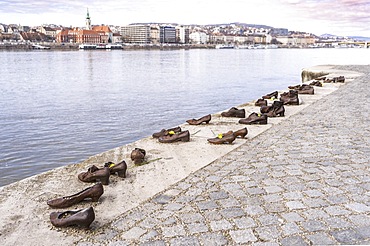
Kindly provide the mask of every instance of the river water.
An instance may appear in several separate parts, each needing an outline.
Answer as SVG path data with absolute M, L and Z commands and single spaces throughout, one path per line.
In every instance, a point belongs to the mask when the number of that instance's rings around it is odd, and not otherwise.
M 79 162 L 91 156 L 150 135 L 158 130 L 184 123 L 188 118 L 198 118 L 209 113 L 214 113 L 258 98 L 264 94 L 300 83 L 300 75 L 302 68 L 325 64 L 370 64 L 370 49 L 282 49 L 260 50 L 216 50 L 193 49 L 164 51 L 157 50 L 117 51 L 50 51 L 0 52 L 0 187 L 30 176 L 61 166 Z

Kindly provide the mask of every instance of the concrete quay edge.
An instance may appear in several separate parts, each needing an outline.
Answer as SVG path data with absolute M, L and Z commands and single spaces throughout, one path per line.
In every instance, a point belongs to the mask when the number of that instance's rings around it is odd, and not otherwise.
M 342 84 L 326 84 L 321 88 L 315 87 L 315 95 L 299 95 L 303 102 L 300 106 L 286 106 L 286 117 L 269 118 L 269 124 L 264 126 L 242 125 L 237 123 L 239 119 L 221 117 L 220 112 L 212 115 L 212 119 L 209 125 L 193 126 L 186 124 L 181 125 L 184 130 L 189 130 L 192 134 L 190 142 L 186 143 L 162 144 L 149 137 L 140 140 L 91 157 L 82 162 L 55 169 L 0 188 L 0 240 L 7 245 L 25 244 L 25 239 L 27 245 L 47 245 L 52 244 L 69 245 L 89 238 L 95 239 L 100 230 L 123 214 L 134 208 L 195 172 L 218 160 L 228 158 L 228 154 L 249 142 L 255 141 L 257 137 L 276 125 L 303 111 L 307 107 L 337 90 Z M 56 210 L 48 207 L 46 201 L 53 198 L 73 194 L 91 185 L 78 181 L 77 174 L 86 170 L 92 164 L 102 166 L 106 161 L 120 162 L 123 158 L 129 166 L 127 179 L 122 179 L 112 175 L 109 185 L 104 187 L 105 192 L 98 203 L 82 203 L 65 210 L 80 209 L 91 205 L 95 208 L 96 218 L 91 227 L 91 231 L 81 232 L 77 229 L 72 228 L 64 229 L 56 229 L 49 223 L 49 214 Z M 237 139 L 232 145 L 210 145 L 206 139 L 212 137 L 216 134 L 230 130 L 237 130 L 246 126 L 249 131 L 246 139 Z M 358 72 L 349 70 L 337 69 L 333 66 L 318 66 L 306 70 L 316 73 L 327 72 L 329 77 L 344 75 L 346 79 L 346 85 L 362 75 Z M 147 152 L 147 160 L 156 160 L 148 164 L 137 167 L 130 161 L 129 155 L 135 147 L 144 148 Z M 246 109 L 246 115 L 252 112 L 258 112 L 259 108 L 251 103 L 247 103 L 236 107 Z

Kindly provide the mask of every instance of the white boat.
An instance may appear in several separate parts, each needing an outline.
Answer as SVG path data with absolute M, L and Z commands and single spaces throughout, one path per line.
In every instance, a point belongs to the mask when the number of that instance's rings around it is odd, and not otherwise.
M 216 45 L 215 48 L 218 49 L 234 49 L 234 45 L 233 45 L 219 44 L 221 45 Z
M 79 47 L 79 49 L 96 49 L 97 46 L 94 44 L 80 44 Z

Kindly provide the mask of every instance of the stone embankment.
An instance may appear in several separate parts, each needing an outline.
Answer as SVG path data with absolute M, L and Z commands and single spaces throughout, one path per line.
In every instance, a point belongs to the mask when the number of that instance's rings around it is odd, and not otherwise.
M 72 245 L 233 245 L 237 244 L 270 245 L 370 244 L 370 186 L 369 109 L 369 96 L 370 66 L 322 66 L 306 69 L 311 73 L 325 73 L 329 77 L 346 76 L 346 83 L 326 84 L 322 87 L 315 87 L 315 95 L 299 95 L 302 102 L 299 106 L 286 106 L 286 117 L 269 118 L 269 125 L 248 125 L 247 139 L 238 139 L 230 145 L 210 145 L 206 139 L 219 133 L 246 127 L 238 123 L 238 119 L 221 117 L 220 113 L 213 114 L 210 124 L 198 126 L 183 124 L 182 128 L 191 132 L 191 141 L 186 143 L 161 144 L 149 137 L 92 157 L 81 163 L 60 168 L 0 188 L 0 240 L 5 245 Z M 112 176 L 98 203 L 83 202 L 69 209 L 79 209 L 92 206 L 97 214 L 90 230 L 81 230 L 77 228 L 57 229 L 50 224 L 49 213 L 58 210 L 47 207 L 46 200 L 71 194 L 90 186 L 77 180 L 77 175 L 93 164 L 101 166 L 108 161 L 117 162 L 126 159 L 129 166 L 127 179 Z M 143 148 L 147 151 L 147 160 L 152 162 L 142 166 L 135 166 L 129 159 L 130 151 L 136 147 Z M 247 114 L 260 110 L 251 103 L 237 106 L 245 109 Z

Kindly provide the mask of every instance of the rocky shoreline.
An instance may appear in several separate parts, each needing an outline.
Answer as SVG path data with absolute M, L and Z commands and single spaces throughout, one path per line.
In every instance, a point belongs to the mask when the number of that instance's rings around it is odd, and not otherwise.
M 326 104 L 325 98 L 339 89 L 344 93 L 351 91 L 351 83 L 361 78 L 363 71 L 355 66 L 319 66 L 305 70 L 313 76 L 325 73 L 332 77 L 342 75 L 346 76 L 346 84 L 326 84 L 321 88 L 315 88 L 315 95 L 301 95 L 301 105 L 287 107 L 285 117 L 270 118 L 268 125 L 247 125 L 249 132 L 246 139 L 239 139 L 232 144 L 224 145 L 212 145 L 207 142 L 207 138 L 212 137 L 217 133 L 240 129 L 242 126 L 234 119 L 221 117 L 220 112 L 212 114 L 212 121 L 208 125 L 192 126 L 184 123 L 181 127 L 191 132 L 191 141 L 186 143 L 161 144 L 149 136 L 138 141 L 94 156 L 80 163 L 55 169 L 0 188 L 0 240 L 7 245 L 25 244 L 30 245 L 69 245 L 79 242 L 83 246 L 85 241 L 98 245 L 119 242 L 123 244 L 138 244 L 150 239 L 149 235 L 154 235 L 151 239 L 164 243 L 172 243 L 188 233 L 176 221 L 170 222 L 165 220 L 177 211 L 186 215 L 192 208 L 181 205 L 179 201 L 169 204 L 184 192 L 195 199 L 201 194 L 200 187 L 189 190 L 192 186 L 204 180 L 205 190 L 211 190 L 214 183 L 223 179 L 217 177 L 223 171 L 202 177 L 202 175 L 225 165 L 231 168 L 239 163 L 243 164 L 246 158 L 238 160 L 240 156 L 260 156 L 263 160 L 263 155 L 254 152 L 248 153 L 243 150 L 244 146 L 254 145 L 256 149 L 260 144 L 271 142 L 271 147 L 275 146 L 275 140 L 285 136 L 268 137 L 271 131 L 288 121 L 297 123 L 300 119 L 297 115 L 304 115 L 306 110 L 321 104 Z M 57 229 L 50 224 L 49 215 L 54 209 L 48 207 L 45 201 L 63 195 L 72 194 L 89 186 L 77 180 L 77 174 L 84 171 L 93 164 L 101 166 L 107 161 L 118 162 L 124 159 L 128 165 L 128 178 L 112 177 L 109 185 L 104 187 L 104 193 L 99 202 L 78 204 L 69 209 L 79 209 L 93 205 L 97 217 L 89 231 L 81 231 L 75 228 Z M 235 217 L 231 216 L 225 219 L 216 219 L 205 224 L 204 232 L 208 232 L 209 228 L 215 232 L 217 226 L 227 226 L 219 232 L 232 243 L 258 242 L 257 237 L 251 235 L 249 230 L 244 233 L 250 237 L 246 242 L 226 223 Z M 146 165 L 137 166 L 129 160 L 129 155 L 135 147 L 146 149 L 147 153 L 147 161 L 153 161 Z M 158 229 L 158 224 L 152 228 L 137 225 L 146 218 L 159 219 L 165 228 Z M 200 210 L 215 210 L 219 205 L 200 199 Z M 260 109 L 251 102 L 236 107 L 245 109 L 247 115 Z M 266 158 L 265 163 L 250 161 L 244 165 L 255 165 L 262 170 L 266 166 L 271 164 L 272 160 Z M 273 188 L 278 189 L 279 183 L 269 185 L 262 194 L 272 195 L 282 191 L 271 192 Z M 235 181 L 229 181 L 219 185 L 250 179 L 246 172 L 246 176 L 237 173 Z M 163 217 L 153 214 L 160 207 Z M 287 207 L 298 205 L 293 199 Z M 202 229 L 194 234 L 201 235 Z M 187 236 L 188 241 L 196 238 Z M 247 198 L 254 199 L 252 193 Z M 290 153 L 285 158 L 291 158 Z M 267 142 L 260 142 L 265 138 Z M 202 212 L 199 216 L 205 216 Z M 207 182 L 212 185 L 208 187 Z

